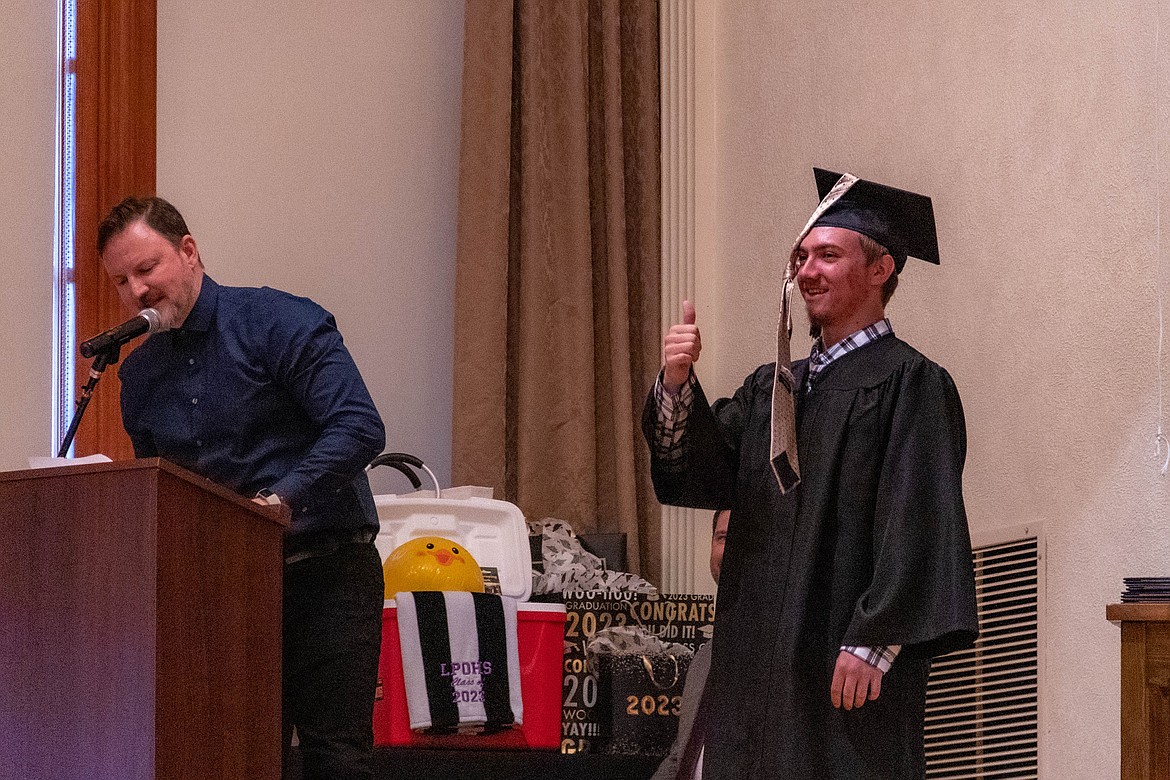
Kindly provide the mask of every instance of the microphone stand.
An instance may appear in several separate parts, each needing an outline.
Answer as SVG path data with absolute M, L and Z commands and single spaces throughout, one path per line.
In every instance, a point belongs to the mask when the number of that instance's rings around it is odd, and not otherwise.
M 66 457 L 75 436 L 82 417 L 90 401 L 97 384 L 108 365 L 117 363 L 120 357 L 121 344 L 115 344 L 102 351 L 95 356 L 89 372 L 89 379 L 82 389 L 76 403 L 76 410 L 63 442 L 57 455 L 60 458 Z

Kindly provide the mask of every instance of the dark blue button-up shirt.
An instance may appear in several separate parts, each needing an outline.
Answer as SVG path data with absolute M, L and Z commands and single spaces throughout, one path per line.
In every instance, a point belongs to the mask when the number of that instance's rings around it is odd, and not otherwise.
M 292 508 L 292 535 L 310 531 L 377 528 L 376 512 L 364 467 L 385 447 L 384 426 L 357 368 L 345 346 L 332 316 L 313 301 L 269 288 L 222 287 L 205 275 L 197 301 L 182 328 L 150 337 L 127 357 L 120 370 L 122 418 L 138 457 L 163 457 L 251 498 L 260 489 L 270 489 Z

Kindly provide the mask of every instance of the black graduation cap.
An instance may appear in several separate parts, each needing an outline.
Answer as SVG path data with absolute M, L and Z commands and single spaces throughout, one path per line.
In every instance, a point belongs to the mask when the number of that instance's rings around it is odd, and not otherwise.
M 868 236 L 888 249 L 895 261 L 897 272 L 901 272 L 908 255 L 937 265 L 940 261 L 932 203 L 929 197 L 865 180 L 859 180 L 816 221 L 815 225 L 845 228 Z M 840 178 L 841 174 L 814 167 L 819 196 L 822 201 Z

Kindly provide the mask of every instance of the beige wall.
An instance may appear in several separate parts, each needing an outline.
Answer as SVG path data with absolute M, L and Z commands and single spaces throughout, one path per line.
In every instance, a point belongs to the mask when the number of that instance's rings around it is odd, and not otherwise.
M 1149 1 L 1004 0 L 976 3 L 725 0 L 716 14 L 717 248 L 698 271 L 699 323 L 704 325 L 704 376 L 721 394 L 733 390 L 752 367 L 771 358 L 780 263 L 817 200 L 810 168 L 817 164 L 933 195 L 943 261 L 939 269 L 911 260 L 889 312 L 899 334 L 950 369 L 965 399 L 970 442 L 965 491 L 974 532 L 1041 522 L 1047 537 L 1043 777 L 1099 780 L 1119 775 L 1118 680 L 1119 629 L 1104 620 L 1104 606 L 1118 599 L 1122 576 L 1170 574 L 1167 478 L 1160 476 L 1153 441 L 1158 422 L 1158 290 L 1170 274 L 1165 258 L 1170 238 L 1157 230 L 1158 184 L 1170 194 L 1168 144 L 1156 137 L 1156 112 L 1164 132 L 1170 118 L 1165 43 L 1158 62 L 1154 44 L 1160 6 Z
M 334 313 L 387 425 L 388 448 L 420 455 L 445 483 L 449 480 L 456 198 L 462 53 L 463 0 L 381 0 L 273 5 L 219 1 L 197 3 L 163 0 L 158 3 L 158 191 L 179 206 L 199 244 L 209 273 L 222 284 L 269 285 L 313 298 Z M 380 468 L 375 490 L 406 489 L 402 477 Z
M 52 304 L 53 291 L 57 21 L 53 3 L 7 3 L 0 26 L 0 160 L 0 258 L 5 280 L 0 289 L 0 420 L 0 470 L 26 467 L 28 455 L 54 455 L 51 428 L 52 406 L 53 325 Z

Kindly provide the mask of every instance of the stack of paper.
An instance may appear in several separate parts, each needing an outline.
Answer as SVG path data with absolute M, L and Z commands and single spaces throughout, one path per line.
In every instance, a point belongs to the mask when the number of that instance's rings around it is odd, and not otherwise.
M 1120 599 L 1123 603 L 1154 602 L 1170 602 L 1170 577 L 1131 577 L 1123 579 L 1125 588 Z

